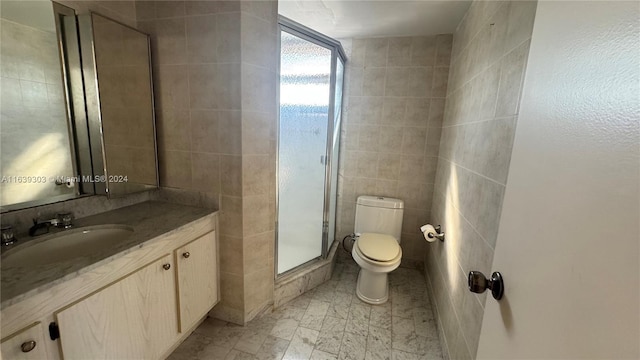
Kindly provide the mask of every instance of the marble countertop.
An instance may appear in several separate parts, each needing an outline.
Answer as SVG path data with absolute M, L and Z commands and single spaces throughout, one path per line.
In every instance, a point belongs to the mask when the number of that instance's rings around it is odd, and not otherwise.
M 216 212 L 214 210 L 156 201 L 149 201 L 79 219 L 74 220 L 74 228 L 107 224 L 116 224 L 125 225 L 133 228 L 133 233 L 129 236 L 109 247 L 100 250 L 90 256 L 59 262 L 34 266 L 17 266 L 9 267 L 1 266 L 0 301 L 0 310 L 20 301 L 107 263 L 130 252 L 143 247 L 152 240 L 159 236 L 179 231 L 183 226 Z M 24 240 L 15 246 L 24 244 L 29 235 L 23 234 L 16 237 Z M 38 242 L 38 238 L 46 238 L 47 234 L 40 237 L 30 238 L 28 244 Z

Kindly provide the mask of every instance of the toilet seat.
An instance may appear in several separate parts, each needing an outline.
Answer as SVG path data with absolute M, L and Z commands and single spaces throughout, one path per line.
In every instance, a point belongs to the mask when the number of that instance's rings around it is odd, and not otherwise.
M 368 259 L 376 262 L 385 263 L 395 260 L 401 252 L 401 249 L 396 239 L 392 236 L 384 234 L 374 233 L 364 233 L 359 236 L 355 244 L 359 253 Z

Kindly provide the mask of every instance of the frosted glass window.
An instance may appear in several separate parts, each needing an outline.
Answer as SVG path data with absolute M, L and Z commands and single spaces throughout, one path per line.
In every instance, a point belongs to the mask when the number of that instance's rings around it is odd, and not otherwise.
M 332 52 L 326 48 L 286 32 L 281 31 L 280 111 L 278 162 L 278 273 L 282 273 L 322 255 L 322 245 L 325 187 L 325 170 L 331 89 L 330 77 Z

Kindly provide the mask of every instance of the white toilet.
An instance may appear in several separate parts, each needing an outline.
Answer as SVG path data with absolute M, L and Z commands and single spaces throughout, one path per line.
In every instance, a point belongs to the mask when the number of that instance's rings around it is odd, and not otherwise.
M 356 240 L 352 250 L 352 256 L 361 269 L 358 276 L 356 292 L 359 299 L 370 304 L 382 304 L 388 300 L 388 273 L 396 269 L 401 264 L 402 251 L 399 245 L 403 218 L 403 210 L 404 204 L 402 200 L 391 198 L 372 196 L 361 196 L 357 198 L 355 221 L 355 228 Z

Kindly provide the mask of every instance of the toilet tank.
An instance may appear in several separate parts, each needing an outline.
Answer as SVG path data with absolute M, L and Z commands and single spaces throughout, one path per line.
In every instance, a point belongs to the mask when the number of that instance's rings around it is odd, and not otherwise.
M 356 205 L 355 226 L 354 233 L 380 233 L 394 236 L 400 242 L 403 217 L 404 202 L 399 199 L 385 197 L 371 196 L 359 196 Z

